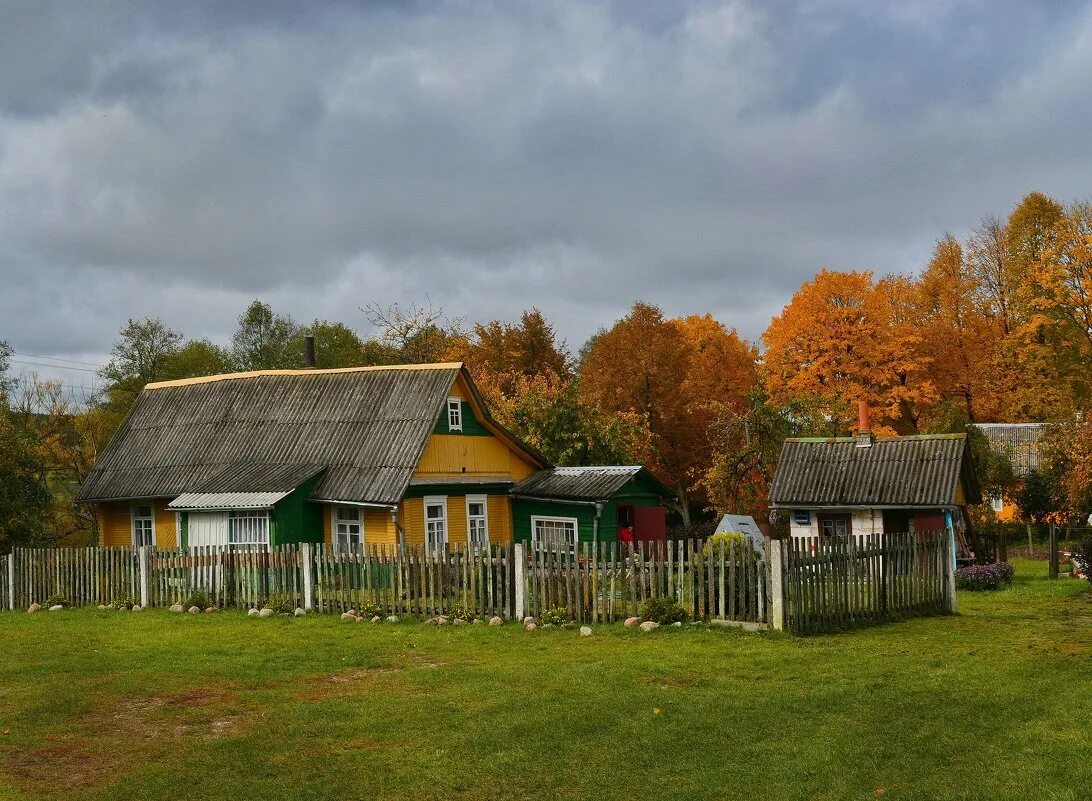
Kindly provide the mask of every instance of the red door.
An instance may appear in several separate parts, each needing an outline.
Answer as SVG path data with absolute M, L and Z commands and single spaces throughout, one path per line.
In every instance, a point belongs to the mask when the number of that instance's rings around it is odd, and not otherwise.
M 634 542 L 666 542 L 666 510 L 662 507 L 633 507 L 634 531 Z

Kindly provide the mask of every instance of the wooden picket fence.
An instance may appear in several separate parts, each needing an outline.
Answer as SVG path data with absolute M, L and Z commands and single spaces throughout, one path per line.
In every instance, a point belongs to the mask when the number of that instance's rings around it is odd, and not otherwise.
M 51 595 L 63 596 L 71 605 L 87 605 L 108 604 L 123 601 L 138 601 L 140 586 L 137 552 L 132 548 L 15 548 L 6 560 L 14 560 L 14 571 L 9 567 L 5 572 L 14 579 L 9 585 L 5 608 L 25 608 L 36 602 L 42 605 Z
M 679 604 L 693 621 L 723 620 L 766 623 L 767 568 L 762 555 L 746 544 L 718 542 L 705 548 L 699 540 L 647 544 L 642 542 L 635 548 L 621 547 L 616 543 L 582 544 L 575 554 L 567 550 L 532 550 L 529 555 L 526 595 L 528 613 L 539 618 L 546 609 L 561 609 L 569 619 L 584 623 L 613 622 L 638 615 L 642 604 L 649 598 L 668 598 Z
M 430 616 L 460 612 L 485 617 L 541 616 L 546 610 L 562 610 L 565 617 L 578 622 L 612 622 L 636 614 L 646 598 L 667 597 L 679 603 L 693 620 L 767 621 L 766 565 L 761 555 L 748 547 L 703 548 L 698 540 L 633 549 L 615 544 L 583 545 L 577 550 L 532 550 L 517 544 L 478 550 L 375 547 L 355 552 L 334 552 L 321 545 L 297 545 L 244 549 L 202 547 L 173 552 L 151 548 L 16 549 L 3 573 L 15 576 L 15 592 L 1 595 L 0 608 L 23 608 L 57 594 L 74 606 L 127 602 L 159 607 L 187 603 L 193 593 L 202 593 L 209 604 L 224 608 L 254 608 L 275 600 L 324 612 L 371 609 L 374 613 Z
M 900 616 L 938 614 L 949 610 L 951 602 L 950 531 L 855 535 L 840 540 L 811 537 L 786 539 L 783 562 L 784 620 L 785 628 L 799 634 L 835 631 L 855 626 L 878 624 Z
M 173 551 L 150 549 L 150 606 L 168 606 L 185 603 L 192 593 L 203 593 L 212 605 L 225 608 L 257 608 L 273 599 L 282 599 L 294 608 L 304 604 L 301 547 L 294 544 L 268 548 L 219 548 L 208 546 Z

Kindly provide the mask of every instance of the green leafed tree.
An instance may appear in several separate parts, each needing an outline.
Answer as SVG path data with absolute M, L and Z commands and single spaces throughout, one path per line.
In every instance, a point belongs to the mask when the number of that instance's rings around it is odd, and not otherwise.
M 238 327 L 232 339 L 232 353 L 235 364 L 240 370 L 286 369 L 304 367 L 304 357 L 300 336 L 302 331 L 290 315 L 274 313 L 270 305 L 255 299 L 238 319 Z
M 365 361 L 364 344 L 360 338 L 353 330 L 343 323 L 323 320 L 316 320 L 302 332 L 298 340 L 298 347 L 302 353 L 305 346 L 303 340 L 307 334 L 315 338 L 316 367 L 322 369 L 342 368 L 382 363 Z
M 25 431 L 15 425 L 6 409 L 0 411 L 0 552 L 8 552 L 12 547 L 34 543 L 40 538 L 51 501 L 51 496 L 46 481 L 46 469 L 38 457 L 34 442 Z
M 182 333 L 168 327 L 158 316 L 137 320 L 129 319 L 120 331 L 111 352 L 111 360 L 99 373 L 107 385 L 107 406 L 116 413 L 123 415 L 129 410 L 146 383 L 169 378 L 167 370 L 170 361 L 177 353 L 183 342 Z

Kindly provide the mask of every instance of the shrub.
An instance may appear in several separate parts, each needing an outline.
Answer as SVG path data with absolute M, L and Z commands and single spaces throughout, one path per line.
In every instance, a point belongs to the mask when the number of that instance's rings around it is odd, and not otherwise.
M 449 610 L 446 616 L 452 620 L 456 619 L 471 622 L 475 619 L 475 614 L 473 610 L 461 604 L 454 604 Z
M 719 556 L 722 542 L 724 543 L 724 550 L 727 557 L 733 548 L 741 549 L 750 547 L 760 558 L 761 554 L 750 545 L 750 541 L 744 534 L 736 532 L 722 532 L 708 538 L 703 547 L 703 553 L 706 557 L 713 556 Z
M 200 609 L 204 609 L 212 605 L 208 593 L 200 590 L 192 590 L 183 602 L 184 608 L 197 607 Z
M 1085 537 L 1073 548 L 1071 560 L 1077 567 L 1082 576 L 1092 583 L 1092 537 Z
M 560 626 L 569 621 L 570 617 L 567 609 L 560 607 L 554 607 L 543 610 L 538 622 L 543 625 L 548 624 L 556 626 Z
M 956 586 L 961 589 L 977 591 L 982 590 L 995 590 L 1012 583 L 1014 572 L 1013 565 L 1006 563 L 994 563 L 982 565 L 970 565 L 956 570 Z
M 264 606 L 272 609 L 275 614 L 292 614 L 295 607 L 294 600 L 285 595 L 276 594 L 270 596 L 267 600 Z
M 53 593 L 45 599 L 43 606 L 48 609 L 54 606 L 59 605 L 66 607 L 70 606 L 70 604 L 66 597 L 58 593 Z
M 646 620 L 650 620 L 663 625 L 669 625 L 676 622 L 685 622 L 688 616 L 687 612 L 677 603 L 673 599 L 665 597 L 647 598 L 640 606 L 640 616 Z
M 377 603 L 370 601 L 361 604 L 358 608 L 358 612 L 360 616 L 369 619 L 379 616 L 381 617 L 385 616 L 384 609 Z

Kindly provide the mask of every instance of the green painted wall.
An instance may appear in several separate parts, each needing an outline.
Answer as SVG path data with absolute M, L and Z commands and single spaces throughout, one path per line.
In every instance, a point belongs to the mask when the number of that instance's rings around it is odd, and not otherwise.
M 315 486 L 321 478 L 321 474 L 302 484 L 275 505 L 270 516 L 270 544 L 274 545 L 323 542 L 324 522 L 322 504 L 311 503 L 309 499 Z
M 470 404 L 465 400 L 461 402 L 462 410 L 462 431 L 451 431 L 448 426 L 448 416 L 446 403 L 432 433 L 439 434 L 459 434 L 471 436 L 492 436 L 474 416 Z
M 179 549 L 188 549 L 188 512 L 181 512 L 179 516 L 180 518 Z
M 531 538 L 531 516 L 571 518 L 577 518 L 578 541 L 591 543 L 593 539 L 593 524 L 595 516 L 594 506 L 560 503 L 549 501 L 512 498 L 514 540 L 530 544 Z

